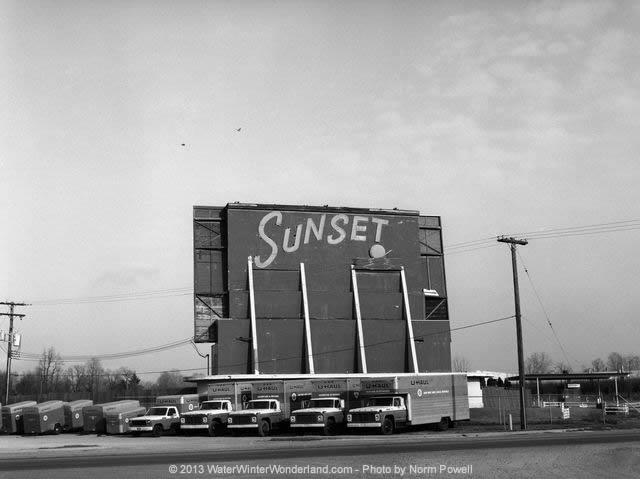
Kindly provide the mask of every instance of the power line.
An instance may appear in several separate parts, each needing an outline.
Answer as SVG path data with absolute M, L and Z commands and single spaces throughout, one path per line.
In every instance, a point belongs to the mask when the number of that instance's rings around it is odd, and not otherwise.
M 625 231 L 636 229 L 640 229 L 640 220 L 627 220 L 621 221 L 572 227 L 557 228 L 546 230 L 539 230 L 515 234 L 518 236 L 524 236 L 528 239 L 538 238 L 572 236 L 587 234 L 597 234 L 610 232 Z
M 466 253 L 479 250 L 482 249 L 493 248 L 498 246 L 500 245 L 492 244 L 494 243 L 480 246 L 470 247 L 466 249 L 459 249 L 452 252 L 446 251 L 445 256 L 448 257 L 458 254 Z
M 423 340 L 432 336 L 438 336 L 449 332 L 453 332 L 485 325 L 512 319 L 514 315 L 509 316 L 458 327 L 438 332 L 421 335 L 413 338 L 417 340 Z M 184 344 L 193 343 L 192 338 L 186 338 L 186 339 L 165 345 L 138 351 L 137 353 L 146 354 L 153 349 L 178 346 Z M 137 375 L 148 374 L 154 374 L 177 371 L 181 372 L 186 371 L 195 371 L 207 369 L 203 367 L 193 368 L 165 371 L 155 371 L 139 372 L 135 371 Z M 376 346 L 398 342 L 405 341 L 405 339 L 394 339 L 367 344 L 364 348 L 370 348 Z M 315 356 L 339 353 L 352 350 L 352 348 L 343 348 L 314 353 Z M 284 360 L 289 360 L 300 359 L 306 356 L 300 355 L 290 357 L 278 358 L 279 361 Z M 243 363 L 221 365 L 223 367 L 232 367 L 245 365 L 244 361 Z M 89 360 L 95 358 L 101 360 L 102 356 L 95 356 L 87 357 Z M 60 362 L 74 362 L 62 357 Z M 115 373 L 97 375 L 105 377 L 113 375 Z M 267 363 L 272 361 L 272 358 L 261 362 Z M 31 358 L 24 360 L 33 361 L 37 359 Z M 60 374 L 60 376 L 71 376 L 67 374 Z M 27 354 L 34 356 L 32 352 Z M 22 373 L 23 376 L 29 373 Z M 130 354 L 128 353 L 118 353 L 121 354 Z M 1 345 L 0 349 L 3 349 Z M 40 360 L 41 356 L 37 360 Z
M 525 232 L 513 233 L 505 236 L 524 237 L 529 240 L 542 239 L 547 239 L 578 236 L 582 236 L 615 232 L 622 232 L 640 229 L 640 220 L 635 219 L 613 222 L 570 227 L 555 228 Z M 486 247 L 497 239 L 497 236 L 446 245 L 443 247 L 447 255 L 455 254 L 472 251 Z
M 177 288 L 126 293 L 108 295 L 68 298 L 54 299 L 35 301 L 31 304 L 38 306 L 65 305 L 68 304 L 82 304 L 108 302 L 126 301 L 146 299 L 152 299 L 193 294 L 193 287 Z
M 205 370 L 205 367 L 201 367 L 197 368 L 191 368 L 177 369 L 154 371 L 144 371 L 140 372 L 132 370 L 137 376 L 151 374 L 157 374 L 177 372 L 183 372 Z M 111 372 L 104 372 L 100 374 L 84 374 L 84 377 L 110 377 L 118 374 L 116 370 Z M 56 375 L 56 377 L 76 377 L 76 374 L 62 373 Z M 24 377 L 34 373 L 31 372 L 25 372 L 21 373 L 16 373 L 12 376 L 20 376 Z
M 171 349 L 190 343 L 193 339 L 191 337 L 175 341 L 171 343 L 138 350 L 110 354 L 96 355 L 90 355 L 60 356 L 60 362 L 80 362 L 87 361 L 92 359 L 105 360 L 121 359 L 129 357 L 137 356 L 164 351 L 165 350 Z M 21 359 L 29 361 L 38 361 L 42 359 L 42 354 L 23 352 L 21 354 Z M 0 345 L 0 348 L 4 349 L 4 347 Z
M 10 388 L 11 370 L 11 362 L 13 355 L 12 347 L 14 346 L 19 347 L 20 344 L 19 337 L 14 331 L 13 323 L 14 317 L 18 317 L 21 321 L 25 314 L 14 313 L 14 308 L 17 306 L 30 306 L 26 303 L 6 302 L 0 302 L 0 305 L 4 305 L 9 306 L 9 313 L 0 313 L 0 316 L 8 316 L 10 319 L 10 325 L 8 335 L 8 339 L 6 367 L 6 386 L 5 405 L 8 401 Z
M 103 355 L 81 356 L 72 356 L 60 357 L 60 362 L 79 362 L 94 359 L 105 360 L 122 358 L 147 354 L 177 347 L 189 343 L 193 343 L 193 339 L 190 337 L 171 343 L 141 350 Z M 449 332 L 453 332 L 494 323 L 511 319 L 515 316 L 509 316 L 496 319 L 453 328 L 439 332 L 421 335 L 413 339 L 422 340 L 431 336 L 437 336 Z M 386 344 L 404 341 L 406 339 L 392 339 L 375 343 L 366 344 L 365 348 L 369 348 Z M 349 351 L 353 348 L 341 348 L 315 353 L 316 356 L 339 353 Z M 22 360 L 31 361 L 39 361 L 42 356 L 34 353 L 23 353 Z M 279 358 L 277 360 L 286 360 L 301 359 L 303 355 Z M 232 367 L 244 365 L 246 363 L 239 363 L 237 364 L 228 364 L 222 366 L 224 367 Z M 263 362 L 272 362 L 271 358 Z M 204 368 L 194 368 L 193 370 L 206 369 Z M 0 344 L 0 350 L 4 348 Z
M 511 319 L 514 317 L 513 315 L 496 319 L 449 329 L 437 332 L 422 335 L 414 337 L 414 340 L 423 340 L 432 336 L 438 336 L 443 334 L 485 325 Z M 344 352 L 352 351 L 354 347 L 346 347 L 344 348 L 327 350 L 320 352 L 314 352 L 314 357 L 334 354 Z M 366 349 L 382 345 L 402 342 L 407 339 L 392 339 L 367 344 L 363 347 Z M 305 355 L 296 355 L 279 358 L 276 358 L 277 361 L 294 360 L 302 359 Z M 221 364 L 221 367 L 228 368 L 242 366 L 246 366 L 245 362 L 240 363 Z M 267 359 L 257 362 L 267 364 L 273 362 L 273 359 Z
M 544 306 L 532 280 L 531 276 L 526 266 L 520 253 L 518 251 L 518 256 L 519 256 L 524 269 L 532 288 L 549 326 L 566 360 L 568 365 L 572 362 L 569 358 L 552 324 L 549 316 Z M 574 363 L 577 367 L 577 361 L 573 360 Z

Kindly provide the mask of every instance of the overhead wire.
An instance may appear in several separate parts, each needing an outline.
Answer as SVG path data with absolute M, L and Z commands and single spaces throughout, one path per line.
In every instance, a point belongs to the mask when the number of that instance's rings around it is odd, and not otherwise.
M 160 352 L 166 350 L 175 348 L 192 342 L 192 338 L 190 337 L 166 344 L 138 350 L 117 353 L 107 354 L 79 355 L 59 356 L 59 360 L 62 362 L 79 362 L 88 361 L 92 359 L 105 360 L 121 359 L 131 357 Z M 43 355 L 35 353 L 20 351 L 20 359 L 30 361 L 40 361 Z M 4 346 L 0 344 L 0 349 L 6 352 Z
M 189 343 L 191 343 L 201 357 L 191 337 L 169 344 L 134 352 L 118 353 L 110 355 L 76 356 L 60 356 L 59 362 L 78 362 L 83 360 L 100 359 L 113 359 L 156 352 L 161 349 L 168 349 Z M 423 340 L 428 337 L 435 336 L 503 321 L 514 318 L 514 315 L 504 317 L 449 329 L 432 333 L 414 336 L 414 340 Z M 390 339 L 388 340 L 367 344 L 365 349 L 392 343 L 399 343 L 407 339 Z M 334 349 L 315 353 L 314 356 L 319 356 L 354 350 L 352 346 L 347 348 Z M 41 361 L 42 354 L 38 355 L 31 353 L 27 353 L 28 357 L 19 359 L 30 361 Z M 306 356 L 301 354 L 293 356 L 281 358 L 277 358 L 277 361 L 301 359 Z M 242 366 L 246 363 L 242 363 L 221 365 L 224 367 L 229 367 Z M 262 362 L 272 362 L 272 359 L 261 361 Z M 195 368 L 195 370 L 206 369 L 204 368 Z M 6 350 L 0 344 L 0 349 Z
M 629 220 L 624 221 L 583 226 L 560 228 L 540 231 L 534 231 L 514 234 L 513 236 L 517 236 L 524 237 L 529 240 L 545 239 L 580 236 L 587 236 L 592 235 L 635 230 L 640 229 L 640 220 Z
M 35 306 L 46 306 L 70 304 L 81 304 L 107 302 L 125 301 L 147 299 L 152 299 L 193 294 L 193 287 L 177 288 L 125 293 L 108 295 L 67 298 L 42 300 L 38 301 L 32 301 L 31 304 Z
M 640 229 L 640 220 L 635 219 L 629 220 L 570 227 L 555 228 L 500 235 L 505 237 L 514 236 L 523 237 L 528 240 L 545 239 L 602 234 L 614 232 L 628 231 Z M 472 251 L 486 247 L 495 242 L 498 236 L 493 236 L 475 240 L 445 245 L 444 249 L 446 255 L 450 255 Z
M 414 335 L 414 340 L 423 340 L 429 337 L 438 336 L 452 332 L 499 322 L 514 318 L 514 315 L 508 316 L 472 324 L 421 335 Z M 351 346 L 337 349 L 331 349 L 319 352 L 314 352 L 314 357 L 322 356 L 345 352 L 353 351 L 354 348 Z M 370 343 L 363 346 L 365 350 L 375 347 L 387 344 L 398 343 L 406 341 L 406 338 L 400 339 L 391 339 Z M 294 355 L 275 359 L 278 361 L 297 360 L 306 357 L 305 355 Z M 220 366 L 225 368 L 240 367 L 245 366 L 246 362 L 238 363 L 221 364 Z M 266 359 L 258 362 L 260 364 L 268 364 L 273 362 L 273 359 Z
M 569 359 L 567 353 L 560 340 L 547 312 L 534 284 L 530 274 L 519 251 L 516 250 L 533 291 L 544 314 L 548 324 L 559 346 L 568 365 L 570 366 L 573 361 L 575 366 L 579 366 L 578 365 L 577 361 Z
M 33 306 L 46 306 L 144 300 L 180 296 L 193 295 L 193 287 L 185 287 L 97 296 L 78 297 L 32 301 Z M 524 236 L 530 240 L 599 234 L 640 229 L 640 219 L 614 222 L 527 232 L 506 236 Z M 103 360 L 118 359 L 157 352 L 167 349 L 175 348 L 192 341 L 191 337 L 164 345 L 140 350 L 104 355 L 80 355 L 63 357 L 63 361 L 72 362 L 89 360 L 95 357 Z M 481 239 L 447 245 L 444 249 L 447 256 L 498 246 L 495 236 Z M 529 273 L 525 265 L 525 270 L 551 329 L 566 359 L 570 362 L 536 290 Z M 28 360 L 39 360 L 42 355 L 20 352 L 21 359 Z M 453 328 L 451 332 L 464 328 Z M 4 346 L 0 346 L 4 351 Z

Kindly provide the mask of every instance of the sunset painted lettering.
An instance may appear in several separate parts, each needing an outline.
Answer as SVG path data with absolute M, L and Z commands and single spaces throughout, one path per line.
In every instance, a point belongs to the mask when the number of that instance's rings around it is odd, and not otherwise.
M 265 259 L 262 255 L 255 257 L 255 263 L 258 268 L 265 268 L 274 262 L 280 252 L 291 253 L 298 251 L 302 245 L 306 245 L 315 242 L 325 242 L 329 245 L 337 245 L 348 239 L 352 241 L 363 242 L 369 241 L 378 243 L 382 240 L 383 228 L 389 224 L 388 220 L 372 216 L 347 215 L 342 213 L 333 215 L 322 214 L 307 218 L 293 227 L 270 229 L 273 233 L 269 235 L 266 230 L 268 225 L 282 226 L 283 214 L 279 211 L 274 211 L 265 215 L 261 220 L 258 227 L 258 236 L 270 247 L 270 253 Z

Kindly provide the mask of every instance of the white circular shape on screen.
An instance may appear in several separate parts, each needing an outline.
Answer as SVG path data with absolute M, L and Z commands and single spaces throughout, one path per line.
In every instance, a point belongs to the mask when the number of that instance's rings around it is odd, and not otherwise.
M 381 258 L 385 256 L 386 255 L 386 251 L 383 245 L 379 244 L 380 243 L 375 243 L 370 247 L 369 254 L 372 258 Z

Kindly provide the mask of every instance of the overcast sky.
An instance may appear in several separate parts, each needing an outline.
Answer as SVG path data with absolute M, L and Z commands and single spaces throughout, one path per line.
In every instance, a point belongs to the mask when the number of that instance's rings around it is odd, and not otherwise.
M 452 329 L 514 315 L 513 290 L 509 246 L 495 242 L 495 235 L 527 233 L 531 241 L 519 251 L 525 355 L 542 350 L 577 369 L 612 351 L 640 354 L 639 245 L 640 235 L 640 3 L 632 1 L 231 1 L 5 1 L 0 8 L 0 168 L 0 300 L 33 302 L 15 328 L 23 334 L 22 352 L 38 354 L 51 345 L 63 356 L 89 356 L 132 351 L 164 345 L 193 336 L 192 206 L 247 202 L 413 209 L 442 217 Z M 472 369 L 516 371 L 515 323 L 509 320 L 452 332 L 454 354 L 468 359 Z M 102 362 L 106 368 L 131 367 L 142 373 L 205 366 L 190 344 L 162 352 Z M 14 361 L 14 372 L 33 368 L 36 362 Z M 590 230 L 558 230 L 598 224 Z M 2 317 L 0 329 L 8 329 L 8 318 Z

